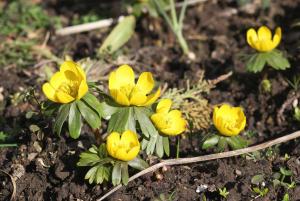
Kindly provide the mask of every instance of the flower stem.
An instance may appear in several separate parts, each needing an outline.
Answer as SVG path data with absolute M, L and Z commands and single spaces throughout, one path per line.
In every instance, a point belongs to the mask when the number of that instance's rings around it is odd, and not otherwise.
M 176 153 L 176 158 L 179 158 L 180 144 L 180 138 L 178 135 L 177 140 Z

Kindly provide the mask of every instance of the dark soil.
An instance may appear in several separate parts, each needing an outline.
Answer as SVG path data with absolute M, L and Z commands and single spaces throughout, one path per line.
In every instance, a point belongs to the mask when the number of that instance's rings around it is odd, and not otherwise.
M 293 120 L 291 106 L 287 107 L 284 113 L 285 121 L 279 125 L 277 121 L 277 114 L 283 103 L 294 92 L 286 80 L 299 73 L 299 30 L 290 27 L 296 20 L 300 20 L 300 1 L 289 0 L 272 2 L 269 8 L 264 10 L 255 4 L 249 4 L 250 8 L 239 7 L 235 1 L 217 1 L 213 0 L 188 8 L 185 21 L 184 34 L 188 40 L 191 49 L 196 55 L 196 60 L 191 62 L 182 57 L 180 50 L 173 35 L 169 30 L 162 19 L 154 19 L 148 16 L 141 18 L 138 22 L 136 32 L 124 51 L 129 63 L 139 71 L 151 70 L 160 82 L 168 82 L 171 87 L 183 87 L 187 78 L 194 84 L 198 79 L 199 71 L 205 70 L 206 79 L 213 79 L 232 70 L 234 75 L 221 83 L 207 96 L 211 104 L 225 102 L 243 106 L 247 116 L 247 130 L 252 130 L 256 135 L 251 139 L 254 145 L 292 132 L 300 129 L 300 123 Z M 29 119 L 25 118 L 26 111 L 37 110 L 37 107 L 21 102 L 15 103 L 8 97 L 31 86 L 40 86 L 40 82 L 36 81 L 39 71 L 35 68 L 23 70 L 15 69 L 3 69 L 0 74 L 0 86 L 4 88 L 4 108 L 1 112 L 1 121 L 0 130 L 13 132 L 19 146 L 15 148 L 0 148 L 0 169 L 11 174 L 16 180 L 16 199 L 32 201 L 39 200 L 95 200 L 113 187 L 109 184 L 89 185 L 84 179 L 87 168 L 76 168 L 80 153 L 96 141 L 88 129 L 78 140 L 73 140 L 64 134 L 60 137 L 53 134 L 49 122 L 40 115 L 35 115 Z M 227 200 L 281 200 L 285 192 L 284 188 L 272 188 L 272 174 L 279 171 L 280 166 L 291 169 L 293 173 L 292 179 L 297 183 L 296 187 L 288 191 L 292 201 L 300 200 L 300 148 L 299 139 L 277 147 L 279 151 L 272 149 L 272 154 L 263 153 L 261 159 L 255 160 L 243 156 L 184 166 L 167 167 L 167 171 L 160 171 L 146 175 L 130 183 L 108 199 L 111 200 L 153 200 L 161 194 L 169 195 L 173 194 L 174 200 L 204 200 L 204 194 L 208 200 L 222 200 L 217 189 L 226 187 L 229 192 Z M 257 27 L 263 24 L 273 27 L 281 26 L 283 30 L 283 41 L 279 48 L 287 50 L 293 68 L 283 72 L 266 69 L 262 74 L 251 74 L 246 72 L 244 64 L 240 58 L 240 53 L 250 51 L 245 39 L 246 30 L 250 27 Z M 68 53 L 76 60 L 89 56 L 94 58 L 97 49 L 106 35 L 106 31 L 92 31 L 92 32 L 62 37 L 52 35 L 48 45 L 58 57 Z M 81 1 L 76 6 L 58 1 L 47 1 L 44 6 L 52 15 L 62 15 L 65 19 L 65 25 L 69 24 L 68 20 L 72 15 L 92 8 L 96 4 L 91 1 L 87 4 Z M 195 156 L 210 153 L 200 150 L 200 133 L 194 133 L 181 140 L 180 156 Z M 265 186 L 271 191 L 264 197 L 260 198 L 252 191 L 251 178 L 256 174 L 265 174 Z M 8 200 L 12 192 L 12 185 L 9 178 L 0 172 L 0 200 Z M 265 75 L 271 80 L 272 90 L 269 94 L 262 91 L 260 84 Z M 116 16 L 122 12 L 115 1 L 113 11 Z M 33 132 L 29 127 L 34 124 L 41 130 Z M 200 192 L 196 190 L 202 185 L 208 186 Z M 285 153 L 290 155 L 289 160 L 282 159 Z M 100 6 L 106 8 L 111 4 L 107 2 Z M 163 177 L 158 179 L 157 174 Z M 111 66 L 117 66 L 116 62 Z M 171 145 L 175 147 L 175 142 Z

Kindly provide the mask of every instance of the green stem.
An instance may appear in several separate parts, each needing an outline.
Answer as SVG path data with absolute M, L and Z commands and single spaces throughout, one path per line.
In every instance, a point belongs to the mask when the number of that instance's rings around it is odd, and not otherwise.
M 177 143 L 176 154 L 176 158 L 179 158 L 180 146 L 180 138 L 178 135 L 177 139 Z
M 184 54 L 188 55 L 189 51 L 189 49 L 186 41 L 183 36 L 181 31 L 183 30 L 178 30 L 177 33 L 175 33 L 177 37 L 179 43 L 184 53 Z
M 0 148 L 5 147 L 16 147 L 18 145 L 16 144 L 0 144 Z

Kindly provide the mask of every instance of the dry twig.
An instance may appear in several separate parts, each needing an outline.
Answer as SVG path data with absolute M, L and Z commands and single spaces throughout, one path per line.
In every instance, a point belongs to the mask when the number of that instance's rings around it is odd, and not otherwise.
M 282 105 L 278 112 L 277 117 L 277 121 L 278 125 L 282 125 L 285 120 L 284 115 L 285 114 L 283 114 L 286 108 L 293 103 L 293 101 L 299 98 L 300 98 L 300 93 L 294 93 L 296 94 L 292 94 L 290 97 L 289 96 L 286 100 Z
M 253 146 L 242 149 L 231 151 L 213 154 L 195 157 L 174 159 L 165 160 L 146 169 L 136 174 L 129 178 L 129 182 L 130 182 L 148 173 L 153 172 L 158 169 L 164 166 L 180 165 L 193 163 L 206 161 L 218 159 L 231 157 L 253 152 L 268 148 L 269 147 L 298 138 L 299 136 L 300 138 L 300 131 L 296 131 L 296 132 L 277 138 L 276 139 Z M 99 199 L 96 201 L 101 201 L 103 200 L 115 192 L 123 186 L 120 184 L 112 189 Z
M 114 21 L 113 17 L 108 19 L 100 20 L 95 22 L 87 23 L 79 25 L 71 26 L 56 30 L 56 34 L 59 35 L 69 35 L 84 32 L 102 28 L 108 27 L 112 25 Z M 206 2 L 208 0 L 188 0 L 187 3 L 187 5 L 194 5 L 200 3 Z M 182 7 L 183 5 L 183 3 L 178 3 L 177 2 L 176 7 Z M 120 16 L 118 19 L 119 22 L 125 16 Z M 168 11 L 171 8 L 167 8 Z

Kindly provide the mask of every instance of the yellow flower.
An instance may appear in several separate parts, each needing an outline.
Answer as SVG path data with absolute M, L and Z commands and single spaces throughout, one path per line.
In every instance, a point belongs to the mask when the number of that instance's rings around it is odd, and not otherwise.
M 246 122 L 246 118 L 244 114 L 243 109 L 240 107 L 233 107 L 228 104 L 222 104 L 220 107 L 216 106 L 214 107 L 213 118 L 213 122 L 218 131 L 223 135 L 228 136 L 233 136 L 237 135 L 245 128 Z
M 45 83 L 42 88 L 43 91 L 47 98 L 54 102 L 61 103 L 68 103 L 75 100 L 81 99 L 88 91 L 88 86 L 86 81 L 86 77 L 85 73 L 81 67 L 76 63 L 72 61 L 65 61 L 60 67 L 60 71 L 55 73 L 51 78 L 49 82 Z
M 143 72 L 140 76 L 136 84 L 135 83 L 135 76 L 133 71 L 131 67 L 127 65 L 121 65 L 117 70 L 112 72 L 109 77 L 109 90 L 111 95 L 115 101 L 121 105 L 130 106 L 128 105 L 145 106 L 150 105 L 156 101 L 160 95 L 160 87 L 154 94 L 150 94 L 154 87 L 154 81 L 151 72 Z
M 110 134 L 107 138 L 107 150 L 110 156 L 120 160 L 127 161 L 133 160 L 138 154 L 140 150 L 140 145 L 137 134 L 129 130 L 127 130 L 120 135 L 118 132 L 114 132 Z
M 272 34 L 270 30 L 270 29 L 265 26 L 261 26 L 258 30 L 257 32 L 252 28 L 247 31 L 247 41 L 250 46 L 255 49 L 261 52 L 267 52 L 272 50 L 277 47 L 281 40 L 282 33 L 281 32 L 281 28 L 279 27 L 277 27 L 275 31 L 275 34 L 272 39 Z
M 164 134 L 174 136 L 180 134 L 186 130 L 186 123 L 185 119 L 183 119 L 181 112 L 178 110 L 170 110 L 172 103 L 173 102 L 169 99 L 162 99 L 158 104 L 156 109 L 156 113 L 152 115 L 151 114 L 151 119 L 155 126 Z

